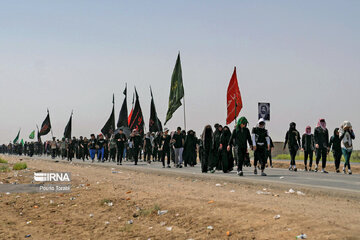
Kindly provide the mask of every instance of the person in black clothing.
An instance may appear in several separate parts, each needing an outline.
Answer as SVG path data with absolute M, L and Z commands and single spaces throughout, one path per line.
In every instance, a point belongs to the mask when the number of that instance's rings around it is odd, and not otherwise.
M 135 163 L 135 165 L 137 165 L 139 154 L 139 152 L 141 148 L 142 139 L 140 135 L 136 129 L 134 129 L 133 132 L 132 136 L 130 137 L 130 141 L 132 141 L 133 145 L 133 156 Z
M 175 167 L 178 168 L 182 168 L 182 164 L 183 160 L 182 155 L 183 155 L 184 137 L 182 133 L 181 134 L 181 129 L 182 128 L 178 127 L 176 132 L 174 133 L 172 137 L 171 142 L 173 145 L 173 147 L 175 155 Z
M 233 161 L 232 155 L 230 151 L 227 151 L 227 148 L 232 134 L 228 126 L 224 126 L 220 137 L 220 158 L 222 169 L 224 173 L 228 173 L 230 172 L 232 168 L 232 164 L 231 164 Z
M 29 155 L 31 158 L 34 154 L 34 142 L 30 142 L 32 143 L 29 143 Z
M 309 126 L 307 126 L 305 130 L 305 132 L 302 137 L 302 149 L 304 152 L 304 159 L 305 171 L 308 171 L 307 165 L 307 161 L 309 157 L 309 171 L 311 171 L 313 159 L 313 152 L 315 149 L 314 136 L 311 132 L 311 127 Z
M 223 128 L 221 125 L 217 124 L 215 124 L 215 131 L 213 135 L 214 140 L 213 141 L 214 144 L 213 149 L 213 157 L 211 162 L 210 163 L 211 172 L 213 172 L 216 170 L 214 169 L 221 170 L 222 170 L 222 163 L 220 160 L 221 155 L 220 144 L 220 139 L 222 132 Z
M 105 149 L 104 147 L 106 143 L 106 142 L 103 135 L 101 134 L 99 134 L 99 139 L 97 141 L 97 146 L 98 152 L 97 157 L 98 161 L 104 162 L 104 153 Z
M 196 160 L 197 154 L 196 155 L 197 140 L 195 134 L 196 133 L 192 130 L 189 130 L 187 135 L 185 139 L 184 150 L 183 155 L 184 161 L 184 165 L 186 168 L 188 164 L 189 165 L 193 168 L 196 164 Z
M 157 154 L 156 159 L 157 157 L 158 161 L 161 161 L 162 157 L 162 150 L 160 150 L 161 146 L 161 144 L 163 133 L 161 132 L 157 132 L 157 134 L 156 134 L 154 142 L 155 142 L 156 153 Z
M 332 149 L 333 155 L 334 156 L 335 168 L 336 172 L 338 173 L 340 172 L 339 168 L 342 155 L 341 142 L 341 140 L 339 136 L 339 128 L 335 128 L 334 133 L 334 134 L 330 139 L 329 145 L 329 149 L 333 148 Z
M 108 144 L 109 154 L 109 163 L 110 161 L 115 162 L 116 154 L 117 144 L 116 142 L 115 135 L 111 135 L 111 136 L 110 140 Z
M 169 129 L 165 128 L 164 130 L 164 134 L 161 135 L 160 150 L 160 151 L 162 154 L 161 159 L 163 166 L 164 169 L 165 167 L 165 155 L 167 158 L 167 168 L 171 168 L 170 163 L 170 144 L 171 138 L 169 134 Z
M 288 145 L 288 146 L 291 158 L 289 170 L 297 171 L 295 158 L 297 153 L 300 148 L 301 144 L 300 139 L 300 135 L 299 133 L 296 129 L 296 123 L 292 122 L 291 121 L 289 129 L 286 134 L 285 139 L 285 141 L 283 149 L 285 150 L 287 143 Z
M 72 159 L 74 156 L 75 146 L 75 142 L 74 144 L 73 140 L 69 139 L 69 141 L 67 146 L 68 150 L 67 148 L 67 155 L 68 153 L 67 159 L 68 161 L 72 161 Z
M 97 146 L 97 139 L 96 139 L 94 134 L 91 134 L 91 138 L 88 145 L 89 147 L 89 151 L 90 157 L 92 161 L 93 162 L 94 162 L 95 154 L 96 156 Z
M 78 141 L 78 145 L 79 151 L 78 149 L 79 155 L 79 159 L 82 159 L 83 161 L 85 160 L 84 147 L 84 141 L 82 136 L 81 135 Z
M 72 139 L 73 149 L 74 153 L 73 151 L 73 157 L 77 157 L 75 158 L 79 159 L 79 155 L 78 142 L 76 138 L 77 137 L 73 137 Z
M 212 171 L 211 166 L 209 166 L 209 162 L 211 162 L 213 151 L 213 133 L 212 129 L 210 125 L 205 126 L 205 127 L 201 136 L 203 148 L 202 153 L 203 154 L 201 158 L 201 165 L 202 173 L 207 173 L 208 170 Z
M 274 149 L 274 145 L 271 137 L 269 135 L 270 143 L 270 150 L 267 150 L 266 152 L 267 154 L 266 163 L 268 158 L 269 159 L 270 167 L 271 168 L 273 168 L 272 159 L 272 150 Z M 266 166 L 267 168 L 267 163 Z
M 88 146 L 89 142 L 87 138 L 85 137 L 83 141 L 83 159 L 84 159 L 88 160 L 89 154 Z
M 104 149 L 103 162 L 104 162 L 108 160 L 109 160 L 110 163 L 109 154 L 109 143 L 111 135 L 111 133 L 108 134 L 104 135 L 104 143 L 103 147 Z
M 254 151 L 254 174 L 257 174 L 257 163 L 259 162 L 261 165 L 261 176 L 267 176 L 264 172 L 266 161 L 266 149 L 270 150 L 270 140 L 268 135 L 268 131 L 265 128 L 265 120 L 263 119 L 259 119 L 257 126 L 252 129 L 252 143 Z
M 150 132 L 148 132 L 145 137 L 143 146 L 144 156 L 144 161 L 147 161 L 149 165 L 151 163 L 152 147 L 151 140 L 150 136 L 151 138 Z
M 152 153 L 151 151 L 152 156 L 152 160 L 153 162 L 158 161 L 160 160 L 156 157 L 158 157 L 157 149 L 158 151 L 158 146 L 156 140 L 156 136 L 155 132 L 152 132 L 151 135 L 150 140 L 151 138 L 152 148 Z
M 327 155 L 329 151 L 329 137 L 328 130 L 326 127 L 326 123 L 324 119 L 320 119 L 317 126 L 314 131 L 314 137 L 316 152 L 316 163 L 315 172 L 319 171 L 318 170 L 318 165 L 321 158 L 322 160 L 322 173 L 328 173 L 325 169 L 326 167 Z
M 123 134 L 123 129 L 120 129 L 118 133 L 115 136 L 116 141 L 117 145 L 117 165 L 122 165 L 122 161 L 125 145 L 127 139 L 124 133 Z
M 227 151 L 230 151 L 233 146 L 234 145 L 236 149 L 237 157 L 237 173 L 239 176 L 243 176 L 243 164 L 247 153 L 248 145 L 248 143 L 251 149 L 253 148 L 253 144 L 250 133 L 249 129 L 247 128 L 248 122 L 248 121 L 245 117 L 241 117 L 238 121 L 236 128 L 233 131 L 229 140 L 228 144 Z

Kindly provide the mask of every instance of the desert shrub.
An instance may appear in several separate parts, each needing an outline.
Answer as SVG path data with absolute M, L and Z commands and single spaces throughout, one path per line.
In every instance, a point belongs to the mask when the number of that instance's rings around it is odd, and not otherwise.
M 22 170 L 27 168 L 27 164 L 22 162 L 19 162 L 15 164 L 14 163 L 13 170 Z
M 0 163 L 7 163 L 9 162 L 5 160 L 0 157 Z
M 4 166 L 0 166 L 0 172 L 9 172 L 10 170 L 10 168 L 6 165 L 2 165 Z

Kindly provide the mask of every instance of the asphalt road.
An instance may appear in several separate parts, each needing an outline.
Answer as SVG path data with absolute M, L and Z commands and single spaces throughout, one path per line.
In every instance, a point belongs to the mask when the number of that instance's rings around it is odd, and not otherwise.
M 286 169 L 272 168 L 274 169 L 268 168 L 265 170 L 267 176 L 254 175 L 253 171 L 253 167 L 244 167 L 244 177 L 238 176 L 235 171 L 226 174 L 221 171 L 217 171 L 216 173 L 201 173 L 200 167 L 199 163 L 196 167 L 170 168 L 162 168 L 161 162 L 153 162 L 150 164 L 140 161 L 136 167 L 133 162 L 124 162 L 122 166 L 119 166 L 112 162 L 99 163 L 96 161 L 92 163 L 88 160 L 84 162 L 81 160 L 74 159 L 72 163 L 85 164 L 94 164 L 116 169 L 113 171 L 121 171 L 122 168 L 137 171 L 168 175 L 179 175 L 195 177 L 201 177 L 219 179 L 219 181 L 225 181 L 253 183 L 260 183 L 287 186 L 290 188 L 294 188 L 298 187 L 307 188 L 314 190 L 318 189 L 324 192 L 334 192 L 338 191 L 345 192 L 348 194 L 360 195 L 360 174 L 347 175 L 347 174 L 330 172 L 327 174 L 319 172 L 305 172 L 301 170 L 297 172 L 290 171 Z M 51 161 L 56 161 L 47 157 L 36 157 L 32 159 L 39 159 Z M 65 160 L 55 159 L 61 162 L 69 163 Z M 30 159 L 27 157 L 22 157 L 23 160 Z

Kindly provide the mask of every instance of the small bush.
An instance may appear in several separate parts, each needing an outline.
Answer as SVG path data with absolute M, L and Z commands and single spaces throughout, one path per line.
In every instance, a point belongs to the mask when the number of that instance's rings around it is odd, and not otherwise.
M 152 214 L 154 214 L 158 212 L 159 209 L 160 211 L 160 206 L 156 204 L 154 206 L 148 209 L 141 209 L 140 211 L 140 215 L 143 216 L 148 216 Z
M 13 170 L 22 170 L 27 168 L 27 164 L 25 163 L 20 162 L 15 164 L 14 163 Z
M 102 199 L 100 203 L 100 205 L 104 205 L 112 202 L 112 200 L 108 199 Z
M 0 166 L 0 172 L 9 172 L 10 170 L 10 168 L 6 165 L 2 166 Z
M 5 160 L 1 158 L 0 158 L 0 163 L 7 163 L 9 162 Z

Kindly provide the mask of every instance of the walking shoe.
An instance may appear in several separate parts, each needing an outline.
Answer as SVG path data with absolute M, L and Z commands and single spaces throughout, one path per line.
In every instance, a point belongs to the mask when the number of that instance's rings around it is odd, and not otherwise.
M 243 172 L 242 171 L 238 171 L 237 174 L 239 176 L 243 176 Z
M 307 167 L 306 165 L 304 171 L 308 171 Z
M 311 173 L 312 170 L 310 166 L 309 170 Z
M 182 165 L 179 165 L 179 168 L 182 168 Z
M 346 174 L 346 170 L 347 169 L 343 168 L 343 173 Z
M 214 169 L 209 172 L 214 173 L 215 173 L 215 170 Z
M 273 165 L 271 165 L 270 168 L 273 168 Z
M 325 170 L 323 168 L 321 172 L 324 173 L 329 173 Z
M 317 172 L 318 172 L 318 166 L 316 166 L 314 171 Z
M 297 168 L 295 166 L 294 171 L 297 172 Z
M 121 161 L 119 165 L 122 165 Z
M 338 169 L 336 169 L 336 173 L 340 173 L 340 170 Z
M 353 174 L 352 173 L 351 169 L 348 169 L 348 170 L 349 175 Z
M 254 174 L 257 175 L 257 169 L 255 167 L 254 172 Z
M 289 168 L 289 171 L 292 171 L 293 170 L 291 165 Z
M 267 176 L 267 174 L 263 172 L 262 171 L 261 176 Z
M 167 168 L 171 168 L 170 164 L 169 166 L 168 164 Z

